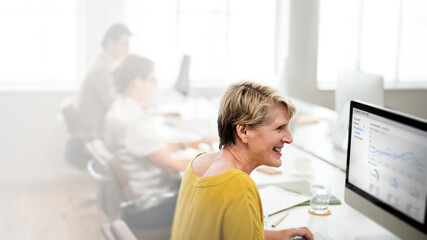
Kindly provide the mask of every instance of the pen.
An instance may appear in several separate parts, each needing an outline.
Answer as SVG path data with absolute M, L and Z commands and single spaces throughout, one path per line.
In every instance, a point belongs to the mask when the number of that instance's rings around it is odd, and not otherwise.
M 285 212 L 279 219 L 270 226 L 275 227 L 289 215 L 289 212 Z

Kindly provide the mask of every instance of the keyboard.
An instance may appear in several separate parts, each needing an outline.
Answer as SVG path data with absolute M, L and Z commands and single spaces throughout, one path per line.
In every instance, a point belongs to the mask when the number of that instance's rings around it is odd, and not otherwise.
M 314 237 L 314 240 L 334 240 L 334 238 L 333 238 L 328 234 L 325 232 L 315 232 L 313 233 Z

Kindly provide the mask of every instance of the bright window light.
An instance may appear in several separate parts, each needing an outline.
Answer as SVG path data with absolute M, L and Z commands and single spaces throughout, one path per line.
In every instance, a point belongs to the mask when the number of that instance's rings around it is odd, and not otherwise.
M 2 1 L 0 4 L 0 28 L 2 32 L 2 40 L 0 46 L 0 65 L 3 66 L 0 72 L 0 82 L 4 85 L 34 84 L 47 83 L 70 82 L 75 81 L 76 63 L 76 32 L 75 1 L 66 1 L 40 0 L 36 1 L 28 0 L 19 0 L 17 1 Z
M 371 0 L 367 1 L 361 0 L 320 0 L 320 7 L 317 79 L 319 86 L 332 86 L 336 81 L 338 70 L 349 69 L 370 73 L 382 75 L 387 83 L 412 84 L 427 83 L 427 43 L 427 6 L 427 2 L 423 0 Z
M 127 0 L 125 17 L 127 17 L 126 22 L 133 33 L 131 45 L 131 50 L 137 53 L 151 58 L 155 61 L 158 78 L 161 86 L 171 86 L 177 77 L 180 61 L 184 53 L 191 56 L 190 79 L 192 87 L 223 87 L 231 82 L 245 78 L 258 79 L 268 82 L 275 75 L 276 33 L 276 0 L 257 0 L 253 1 L 235 0 L 212 0 L 208 1 L 188 0 L 162 0 L 158 1 L 144 0 Z

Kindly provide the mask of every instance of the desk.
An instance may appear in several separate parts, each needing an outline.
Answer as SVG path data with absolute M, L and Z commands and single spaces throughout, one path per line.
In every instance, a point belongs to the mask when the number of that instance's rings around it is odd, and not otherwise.
M 288 228 L 307 226 L 311 231 L 316 232 L 322 231 L 327 233 L 337 240 L 353 240 L 361 236 L 388 235 L 393 235 L 390 232 L 344 203 L 344 195 L 345 173 L 325 162 L 291 144 L 286 146 L 283 151 L 283 163 L 280 169 L 283 174 L 275 175 L 270 175 L 254 170 L 251 175 L 256 184 L 270 184 L 282 182 L 292 182 L 304 180 L 310 182 L 320 182 L 330 185 L 332 194 L 336 196 L 342 203 L 341 205 L 334 205 L 328 206 L 332 213 L 330 216 L 316 216 L 308 213 L 308 206 L 296 207 L 288 210 L 289 216 L 280 223 L 277 227 L 273 228 L 270 226 L 283 214 L 280 213 L 270 216 L 268 222 L 266 229 L 272 229 L 276 230 Z M 311 159 L 313 168 L 318 169 L 310 176 L 303 177 L 290 174 L 291 167 L 296 159 L 302 157 Z
M 164 124 L 174 129 L 168 129 L 174 132 L 173 137 L 171 134 L 165 133 L 168 137 L 170 141 L 174 142 L 179 141 L 192 141 L 199 140 L 203 138 L 208 139 L 217 139 L 217 127 L 216 123 L 217 119 L 219 100 L 218 98 L 194 98 L 179 96 L 181 97 L 175 97 L 170 101 L 156 106 L 155 113 L 163 113 L 172 112 L 179 113 L 181 117 L 163 117 L 162 120 Z

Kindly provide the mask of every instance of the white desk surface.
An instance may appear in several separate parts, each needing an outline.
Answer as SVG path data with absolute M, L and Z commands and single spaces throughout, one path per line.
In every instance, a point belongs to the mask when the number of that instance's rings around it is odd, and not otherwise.
M 390 232 L 355 210 L 349 206 L 344 201 L 344 195 L 345 173 L 340 170 L 309 154 L 291 145 L 286 146 L 283 151 L 282 166 L 279 168 L 283 174 L 273 175 L 269 175 L 259 171 L 253 171 L 251 175 L 256 184 L 264 184 L 284 182 L 308 181 L 310 183 L 323 183 L 328 184 L 331 188 L 331 193 L 341 201 L 341 205 L 330 205 L 331 215 L 327 216 L 316 216 L 308 213 L 309 206 L 303 206 L 297 207 L 287 210 L 289 214 L 277 227 L 273 228 L 270 226 L 284 213 L 278 213 L 269 217 L 266 229 L 281 229 L 306 226 L 313 232 L 326 232 L 335 239 L 340 240 L 352 240 L 362 236 L 391 235 Z M 312 159 L 313 174 L 309 176 L 300 176 L 291 174 L 293 166 L 293 162 L 301 157 Z

